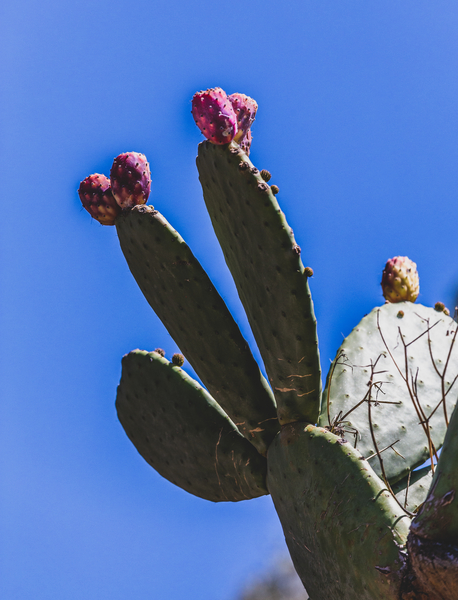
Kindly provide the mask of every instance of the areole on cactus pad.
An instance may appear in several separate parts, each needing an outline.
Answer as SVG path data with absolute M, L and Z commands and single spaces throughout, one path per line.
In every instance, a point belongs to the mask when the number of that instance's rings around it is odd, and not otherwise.
M 441 302 L 433 308 L 414 304 L 420 288 L 415 264 L 405 256 L 388 260 L 381 280 L 386 304 L 375 308 L 347 335 L 330 368 L 323 395 L 315 313 L 309 283 L 314 270 L 302 263 L 303 254 L 277 201 L 278 185 L 270 185 L 271 172 L 257 169 L 247 156 L 257 104 L 243 93 L 229 96 L 220 88 L 211 88 L 193 96 L 193 117 L 207 140 L 199 145 L 197 164 L 207 210 L 248 319 L 265 366 L 267 382 L 226 305 L 186 243 L 158 211 L 145 204 L 150 183 L 146 160 L 119 155 L 112 169 L 113 198 L 107 177 L 97 174 L 85 179 L 79 189 L 84 207 L 103 224 L 116 224 L 121 247 L 138 285 L 180 349 L 169 363 L 160 347 L 153 352 L 135 350 L 124 357 L 116 404 L 119 420 L 141 456 L 163 476 L 194 495 L 216 502 L 245 500 L 271 493 L 295 567 L 313 600 L 456 600 L 458 596 L 458 470 L 457 459 L 458 325 Z M 184 357 L 193 366 L 207 390 L 183 371 Z M 413 471 L 427 458 L 429 466 Z

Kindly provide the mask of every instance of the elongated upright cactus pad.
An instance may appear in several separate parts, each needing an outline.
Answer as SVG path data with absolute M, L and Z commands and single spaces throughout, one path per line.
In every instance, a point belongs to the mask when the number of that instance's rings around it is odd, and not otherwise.
M 451 318 L 430 308 L 408 302 L 401 302 L 376 308 L 360 322 L 342 344 L 330 369 L 324 393 L 319 425 L 331 427 L 332 431 L 342 431 L 346 439 L 354 441 L 360 451 L 369 461 L 373 469 L 381 476 L 382 470 L 377 451 L 384 451 L 381 455 L 387 478 L 392 482 L 399 480 L 434 454 L 442 445 L 449 418 L 457 400 L 458 388 L 453 384 L 458 373 L 458 345 L 454 344 L 456 324 Z
M 234 424 L 221 408 L 201 386 L 180 368 L 154 352 L 135 351 L 123 357 L 123 372 L 117 395 L 116 405 L 120 421 L 129 437 L 143 458 L 163 476 L 188 492 L 211 501 L 238 501 L 260 496 L 267 493 L 265 485 L 266 461 L 239 432 Z
M 248 345 L 224 302 L 209 278 L 183 239 L 159 212 L 148 206 L 139 206 L 117 220 L 116 224 L 121 246 L 132 273 L 146 298 L 211 394 L 229 415 L 246 438 L 264 455 L 279 427 L 272 393 L 249 349 Z
M 250 323 L 277 401 L 279 422 L 283 424 L 298 420 L 315 423 L 318 417 L 321 388 L 320 370 L 316 324 L 306 273 L 300 258 L 300 249 L 274 195 L 268 185 L 243 151 L 234 146 L 216 146 L 207 142 L 199 144 L 197 163 L 205 201 L 214 228 Z

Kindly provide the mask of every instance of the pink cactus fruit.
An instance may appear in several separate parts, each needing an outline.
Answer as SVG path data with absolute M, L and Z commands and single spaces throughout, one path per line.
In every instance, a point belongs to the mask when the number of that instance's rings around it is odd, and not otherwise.
M 136 205 L 145 204 L 149 196 L 151 187 L 151 178 L 149 165 L 144 154 L 133 152 L 128 152 L 119 155 L 114 160 L 110 174 L 113 195 L 119 206 L 123 209 L 131 208 Z
M 78 191 L 83 207 L 87 210 L 92 217 L 104 225 L 114 225 L 117 217 L 121 211 L 113 196 L 110 181 L 105 175 L 96 173 L 85 178 L 80 184 Z
M 248 129 L 248 130 L 241 140 L 240 140 L 239 144 L 242 150 L 248 155 L 250 154 L 250 149 L 252 141 L 252 136 L 251 129 Z
M 385 268 L 383 272 L 381 285 L 382 285 L 383 294 L 387 302 L 395 303 L 405 301 L 415 302 L 419 294 L 419 278 L 417 270 L 417 265 L 407 257 L 397 256 L 387 261 Z
M 230 143 L 233 139 L 237 132 L 237 117 L 231 103 L 226 94 L 222 89 L 217 87 L 198 92 L 193 96 L 192 103 L 192 114 L 197 125 L 204 136 L 211 142 L 218 145 Z
M 228 96 L 228 97 L 232 105 L 237 117 L 237 126 L 238 130 L 234 138 L 235 141 L 241 144 L 241 142 L 246 136 L 255 118 L 258 107 L 256 101 L 244 94 L 239 93 L 235 93 Z

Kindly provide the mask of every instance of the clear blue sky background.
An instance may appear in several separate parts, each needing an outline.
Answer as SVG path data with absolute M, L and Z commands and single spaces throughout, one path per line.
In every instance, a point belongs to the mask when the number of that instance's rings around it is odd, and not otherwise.
M 430 305 L 441 299 L 453 307 L 458 286 L 457 236 L 458 150 L 458 4 L 452 0 L 347 0 L 214 2 L 87 0 L 72 2 L 16 0 L 0 8 L 1 85 L 0 114 L 1 227 L 0 596 L 4 600 L 148 600 L 153 599 L 230 600 L 246 579 L 283 548 L 282 533 L 269 497 L 238 504 L 214 504 L 195 498 L 162 479 L 139 457 L 117 421 L 114 405 L 122 355 L 134 348 L 164 348 L 169 356 L 178 349 L 143 299 L 123 259 L 114 228 L 100 226 L 81 209 L 76 191 L 81 179 L 94 172 L 108 173 L 114 156 L 132 150 L 145 153 L 152 167 L 152 203 L 179 230 L 210 274 L 250 341 L 250 332 L 206 214 L 195 165 L 196 146 L 202 138 L 190 115 L 192 93 L 213 86 L 252 95 L 259 103 L 251 159 L 260 168 L 268 168 L 280 190 L 278 198 L 303 252 L 303 261 L 315 270 L 312 288 L 318 320 L 324 371 L 342 339 L 364 314 L 383 301 L 379 285 L 384 262 L 393 255 L 407 255 L 418 263 L 421 281 L 420 302 Z

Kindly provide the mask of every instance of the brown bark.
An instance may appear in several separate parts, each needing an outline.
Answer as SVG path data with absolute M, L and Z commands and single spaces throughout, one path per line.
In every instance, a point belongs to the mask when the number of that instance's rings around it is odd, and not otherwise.
M 408 572 L 405 577 L 401 596 L 402 600 L 458 600 L 458 546 L 433 542 L 409 533 L 407 545 L 409 557 L 408 562 Z

